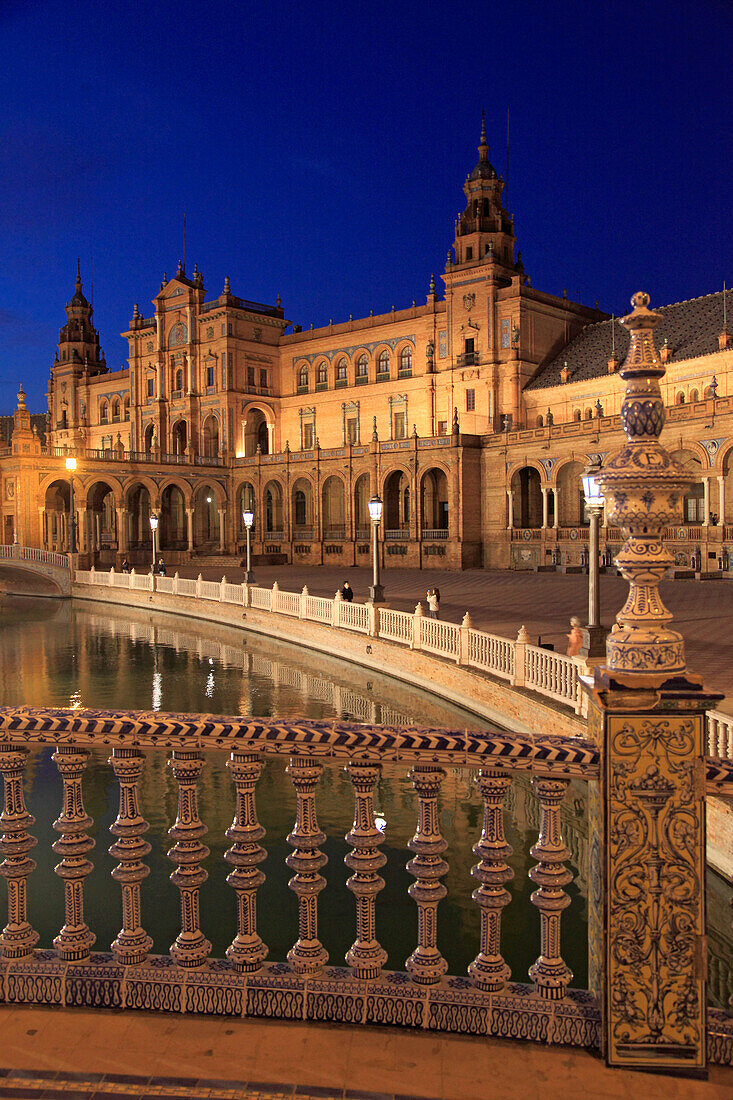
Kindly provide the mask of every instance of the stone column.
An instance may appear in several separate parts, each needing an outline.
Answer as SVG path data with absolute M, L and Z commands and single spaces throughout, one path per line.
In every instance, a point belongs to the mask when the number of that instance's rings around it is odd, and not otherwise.
M 507 529 L 512 530 L 514 526 L 513 496 L 511 489 L 507 489 L 508 513 L 508 518 Z
M 706 476 L 702 478 L 704 495 L 703 498 L 703 512 L 704 512 L 702 524 L 704 526 L 709 526 L 710 504 L 710 478 Z
M 118 550 L 119 553 L 127 552 L 128 547 L 127 530 L 127 517 L 125 507 L 116 507 L 116 519 Z
M 548 525 L 548 495 L 550 491 L 549 487 L 541 487 L 542 495 L 542 528 L 546 529 Z
M 554 486 L 554 523 L 553 525 L 556 530 L 560 526 L 559 519 L 559 486 Z
M 77 541 L 77 548 L 80 553 L 84 553 L 88 551 L 89 547 L 89 543 L 87 527 L 87 508 L 83 505 L 76 507 Z
M 45 509 L 45 507 L 38 507 L 39 521 L 39 531 L 41 547 L 44 549 L 49 549 L 48 542 L 47 519 Z
M 723 475 L 718 475 L 717 479 L 718 483 L 718 493 L 719 499 L 718 503 L 719 511 L 719 523 L 721 527 L 726 523 L 725 512 L 725 479 Z
M 226 541 L 225 530 L 226 508 L 218 508 L 219 526 L 219 549 L 221 554 L 225 554 L 225 547 Z
M 194 512 L 193 508 L 186 508 L 187 524 L 188 552 L 192 553 L 194 548 L 193 541 L 193 518 Z

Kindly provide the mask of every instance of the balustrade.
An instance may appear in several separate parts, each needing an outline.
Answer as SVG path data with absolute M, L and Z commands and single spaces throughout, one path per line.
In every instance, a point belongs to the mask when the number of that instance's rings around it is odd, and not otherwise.
M 342 1005 L 366 989 L 389 989 L 389 1007 L 362 1018 L 375 1022 L 436 1020 L 436 1027 L 463 1031 L 473 1012 L 483 1013 L 482 1034 L 547 1036 L 551 1025 L 557 1041 L 593 1046 L 598 1041 L 598 1012 L 570 986 L 572 975 L 561 954 L 561 918 L 571 901 L 566 889 L 573 876 L 569 861 L 578 866 L 563 833 L 562 801 L 572 776 L 598 783 L 601 755 L 589 742 L 576 738 L 490 734 L 375 727 L 365 724 L 151 714 L 0 709 L 0 768 L 4 781 L 4 807 L 0 819 L 0 872 L 8 882 L 8 919 L 0 940 L 8 971 L 32 957 L 39 938 L 29 919 L 26 897 L 29 877 L 39 872 L 29 854 L 36 842 L 29 832 L 34 820 L 24 801 L 23 780 L 31 746 L 51 742 L 63 783 L 63 802 L 54 849 L 62 858 L 56 869 L 64 883 L 65 924 L 53 943 L 58 959 L 78 963 L 89 959 L 95 935 L 84 921 L 83 884 L 91 869 L 92 821 L 84 809 L 81 785 L 91 744 L 106 742 L 111 748 L 109 763 L 119 785 L 119 803 L 110 854 L 118 861 L 111 874 L 122 890 L 122 927 L 111 945 L 114 961 L 100 953 L 74 990 L 74 1004 L 98 1004 L 102 985 L 121 1007 L 167 1007 L 214 980 L 223 992 L 187 1001 L 189 1011 L 228 1011 L 245 975 L 254 975 L 264 983 L 247 1013 L 287 1014 L 280 988 L 283 973 L 299 992 L 297 1018 L 343 1019 Z M 473 898 L 480 914 L 480 933 L 467 979 L 445 978 L 448 966 L 441 949 L 437 913 L 446 892 L 446 841 L 440 829 L 439 797 L 446 770 L 457 763 L 476 769 L 475 785 L 483 810 L 481 836 L 474 839 Z M 417 908 L 417 942 L 402 975 L 382 975 L 388 957 L 377 936 L 385 857 L 373 806 L 385 756 L 406 766 L 416 797 L 417 823 L 407 870 L 415 880 L 408 891 Z M 289 754 L 287 771 L 295 790 L 297 809 L 286 861 L 298 913 L 298 937 L 287 955 L 288 965 L 267 963 L 268 949 L 258 930 L 257 901 L 268 857 L 255 803 L 255 789 L 271 754 Z M 179 796 L 168 856 L 175 867 L 170 879 L 180 892 L 180 930 L 169 955 L 187 977 L 150 956 L 151 942 L 142 920 L 150 849 L 138 801 L 146 751 L 167 748 Z M 323 875 L 325 835 L 316 818 L 316 792 L 327 755 L 344 763 L 354 795 L 353 825 L 346 836 L 347 887 L 355 900 L 355 939 L 344 957 L 349 970 L 328 965 L 327 947 L 319 940 L 318 901 L 327 884 Z M 528 973 L 533 986 L 509 984 L 510 970 L 502 952 L 502 915 L 511 898 L 507 886 L 513 876 L 503 819 L 515 776 L 529 775 L 540 807 L 527 806 L 526 819 L 540 834 L 531 852 L 537 862 L 528 873 L 536 888 L 531 898 L 540 915 L 539 955 Z M 207 754 L 226 751 L 236 804 L 224 857 L 235 898 L 227 968 L 209 965 L 211 946 L 204 932 L 213 915 L 199 905 L 208 849 L 202 841 L 208 831 L 198 812 L 197 787 Z M 709 765 L 720 793 L 733 791 L 733 769 L 716 760 Z M 27 980 L 17 998 L 31 1002 L 45 999 L 43 981 Z M 537 999 L 549 1007 L 539 1032 L 522 1013 L 537 1013 Z M 141 996 L 142 985 L 159 990 L 173 982 L 181 992 Z M 501 995 L 501 1012 L 490 1008 L 495 995 Z M 73 983 L 74 966 L 58 980 Z M 732 1053 L 718 1035 L 716 1049 Z M 455 866 L 467 866 L 459 851 Z

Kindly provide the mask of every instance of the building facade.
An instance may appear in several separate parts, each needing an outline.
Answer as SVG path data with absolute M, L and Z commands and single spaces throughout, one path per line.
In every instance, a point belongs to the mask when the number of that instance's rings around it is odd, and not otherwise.
M 10 447 L 0 448 L 3 538 L 54 549 L 68 548 L 71 489 L 64 458 L 75 454 L 74 502 L 82 557 L 100 567 L 151 560 L 150 514 L 159 515 L 158 545 L 168 562 L 242 553 L 244 508 L 254 510 L 254 556 L 272 562 L 359 564 L 370 560 L 368 499 L 378 492 L 385 503 L 380 543 L 384 564 L 439 567 L 580 567 L 587 528 L 578 478 L 587 462 L 623 445 L 619 414 L 623 385 L 616 373 L 629 343 L 624 327 L 606 313 L 533 288 L 517 249 L 512 217 L 502 203 L 503 182 L 491 166 L 483 126 L 476 165 L 464 182 L 465 209 L 457 220 L 440 293 L 432 276 L 424 304 L 305 331 L 287 321 L 280 300 L 271 306 L 235 296 L 226 278 L 219 296 L 208 295 L 199 270 L 164 277 L 147 318 L 135 306 L 128 331 L 128 367 L 108 370 L 79 271 L 51 371 L 45 439 L 31 420 L 21 394 Z M 676 532 L 680 568 L 703 567 L 733 548 L 733 486 L 728 484 L 733 435 L 733 397 L 728 397 L 733 354 L 721 293 L 665 307 L 658 330 L 669 418 L 679 426 L 678 450 L 697 478 L 686 504 L 685 526 Z M 619 534 L 604 527 L 603 540 L 610 548 Z

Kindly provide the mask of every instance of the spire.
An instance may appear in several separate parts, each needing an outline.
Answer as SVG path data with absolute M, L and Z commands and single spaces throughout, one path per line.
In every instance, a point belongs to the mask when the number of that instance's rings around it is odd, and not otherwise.
M 78 256 L 77 261 L 77 269 L 76 286 L 79 291 L 81 288 L 80 264 L 80 259 Z
M 26 397 L 21 382 L 17 396 L 18 404 L 18 410 L 23 412 L 26 408 Z
M 488 162 L 488 148 L 485 125 L 485 111 L 483 108 L 481 114 L 482 119 L 480 141 L 478 149 L 480 161 L 484 162 Z

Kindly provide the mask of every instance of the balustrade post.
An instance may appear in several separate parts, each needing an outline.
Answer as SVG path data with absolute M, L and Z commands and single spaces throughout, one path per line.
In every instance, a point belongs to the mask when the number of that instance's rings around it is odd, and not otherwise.
M 227 581 L 226 577 L 227 576 L 223 575 L 220 583 L 219 602 L 225 602 L 225 588 Z
M 413 615 L 412 630 L 412 635 L 410 643 L 410 649 L 416 650 L 421 650 L 421 623 L 423 616 L 423 609 L 422 604 L 418 602 Z
M 683 636 L 671 626 L 672 616 L 660 598 L 659 583 L 674 560 L 664 541 L 664 530 L 681 523 L 683 500 L 691 481 L 689 472 L 666 451 L 659 440 L 666 412 L 659 384 L 666 370 L 655 349 L 653 331 L 662 316 L 649 310 L 648 294 L 638 293 L 632 299 L 633 310 L 622 322 L 630 330 L 630 350 L 619 372 L 627 385 L 620 412 L 627 443 L 606 459 L 598 476 L 610 524 L 622 528 L 626 542 L 614 561 L 631 587 L 614 629 L 606 641 L 606 665 L 596 668 L 591 692 L 588 734 L 601 753 L 601 778 L 590 814 L 589 967 L 592 988 L 602 990 L 602 1044 L 608 1065 L 704 1075 L 707 1061 L 707 993 L 705 919 L 705 711 L 722 698 L 703 689 L 701 678 L 687 672 Z
M 303 620 L 307 618 L 307 600 L 309 593 L 308 587 L 304 586 L 300 594 L 299 609 L 299 619 Z
M 406 962 L 406 969 L 415 983 L 426 985 L 438 983 L 447 970 L 447 963 L 437 948 L 437 907 L 448 891 L 439 880 L 448 872 L 448 865 L 441 857 L 448 844 L 439 832 L 438 795 L 445 773 L 444 769 L 430 764 L 415 764 L 408 775 L 418 795 L 418 822 L 416 834 L 408 843 L 408 848 L 416 854 L 407 864 L 407 871 L 417 879 L 407 891 L 418 907 L 418 946 Z
M 172 595 L 178 595 L 178 589 L 179 575 L 178 571 L 175 571 L 173 576 L 172 585 Z
M 484 804 L 482 837 L 473 848 L 473 853 L 480 857 L 480 862 L 471 868 L 471 874 L 482 884 L 471 895 L 481 909 L 481 950 L 468 969 L 468 974 L 477 987 L 485 991 L 499 991 L 504 987 L 512 972 L 501 955 L 501 921 L 503 908 L 512 900 L 504 884 L 513 878 L 513 872 L 506 861 L 513 852 L 504 835 L 504 800 L 511 783 L 511 777 L 506 773 L 493 769 L 481 769 L 475 780 Z
M 375 907 L 377 894 L 384 888 L 385 882 L 378 872 L 386 862 L 386 856 L 377 849 L 384 839 L 374 820 L 374 789 L 381 775 L 381 764 L 369 761 L 351 761 L 346 768 L 355 791 L 355 813 L 352 828 L 345 838 L 354 850 L 344 858 L 345 864 L 353 873 L 347 881 L 347 887 L 355 895 L 357 939 L 346 954 L 346 962 L 351 967 L 356 978 L 370 980 L 377 979 L 388 956 L 376 939 Z
M 201 752 L 175 750 L 168 763 L 178 784 L 179 790 L 176 822 L 167 832 L 176 843 L 168 852 L 168 858 L 178 866 L 170 876 L 171 882 L 179 888 L 181 901 L 181 931 L 170 950 L 171 955 L 180 966 L 192 968 L 203 965 L 211 951 L 211 945 L 199 927 L 199 889 L 208 878 L 208 873 L 200 866 L 210 851 L 200 840 L 208 831 L 198 814 L 197 785 L 204 763 Z
M 286 840 L 294 850 L 286 859 L 287 866 L 296 873 L 288 884 L 298 898 L 299 938 L 286 957 L 293 970 L 300 974 L 310 974 L 319 972 L 328 960 L 328 954 L 317 937 L 317 899 L 320 892 L 326 885 L 326 881 L 319 873 L 327 862 L 327 858 L 320 850 L 320 845 L 325 842 L 326 836 L 319 828 L 316 815 L 315 790 L 323 770 L 323 765 L 318 759 L 306 756 L 292 756 L 286 771 L 292 781 L 296 792 L 297 806 L 295 827 Z
M 152 940 L 141 926 L 141 883 L 149 875 L 149 869 L 142 861 L 151 851 L 151 844 L 143 839 L 150 826 L 141 815 L 138 804 L 138 784 L 143 771 L 144 755 L 136 749 L 116 747 L 108 760 L 120 785 L 118 817 L 109 830 L 118 838 L 109 849 L 109 854 L 119 861 L 118 865 L 111 873 L 122 889 L 122 929 L 111 946 L 119 962 L 124 965 L 134 965 L 144 961 L 152 945 Z
M 466 612 L 461 623 L 459 630 L 459 645 L 457 659 L 457 663 L 462 666 L 468 665 L 470 661 L 470 630 L 474 628 L 470 613 Z
M 0 821 L 0 853 L 3 857 L 0 872 L 6 879 L 8 891 L 8 921 L 0 938 L 3 958 L 18 959 L 31 954 L 39 936 L 27 919 L 27 881 L 37 864 L 28 854 L 38 843 L 28 832 L 36 820 L 27 810 L 24 797 L 23 779 L 29 752 L 27 748 L 4 743 L 0 748 L 0 768 L 4 783 L 4 805 Z
M 332 602 L 332 626 L 337 627 L 341 625 L 341 614 L 340 616 L 342 599 L 340 590 L 337 590 Z
M 86 832 L 93 824 L 93 819 L 86 814 L 83 804 L 82 777 L 89 755 L 89 750 L 61 744 L 52 757 L 61 775 L 63 787 L 62 813 L 52 826 L 61 836 L 52 846 L 53 851 L 63 857 L 53 870 L 64 882 L 65 922 L 53 944 L 61 958 L 69 962 L 84 961 L 96 939 L 84 921 L 83 900 L 83 882 L 94 866 L 86 857 L 96 843 Z
M 203 580 L 202 575 L 199 573 L 196 580 L 196 590 L 195 594 L 197 599 L 201 597 L 202 586 Z
M 255 800 L 255 789 L 263 768 L 260 754 L 233 750 L 226 763 L 232 774 L 236 791 L 236 805 L 233 823 L 226 831 L 226 837 L 234 843 L 223 856 L 234 868 L 226 878 L 236 893 L 237 915 L 237 934 L 225 953 L 238 971 L 253 973 L 259 970 L 269 951 L 257 932 L 256 907 L 256 894 L 266 877 L 257 867 L 266 857 L 266 850 L 259 844 L 266 832 L 257 819 Z
M 539 841 L 531 848 L 531 854 L 540 862 L 529 871 L 529 876 L 539 887 L 531 896 L 531 900 L 540 911 L 541 953 L 537 961 L 530 967 L 529 976 L 536 983 L 541 997 L 552 1000 L 562 999 L 573 975 L 561 956 L 561 913 L 570 903 L 570 899 L 563 888 L 572 881 L 573 875 L 564 865 L 571 855 L 563 840 L 561 832 L 560 805 L 569 784 L 569 780 L 552 778 L 534 777 L 533 785 L 540 803 L 541 816 Z
M 524 687 L 526 682 L 526 647 L 530 642 L 530 637 L 524 625 L 523 624 L 518 632 L 517 638 L 514 644 L 514 674 L 510 682 L 512 687 Z

